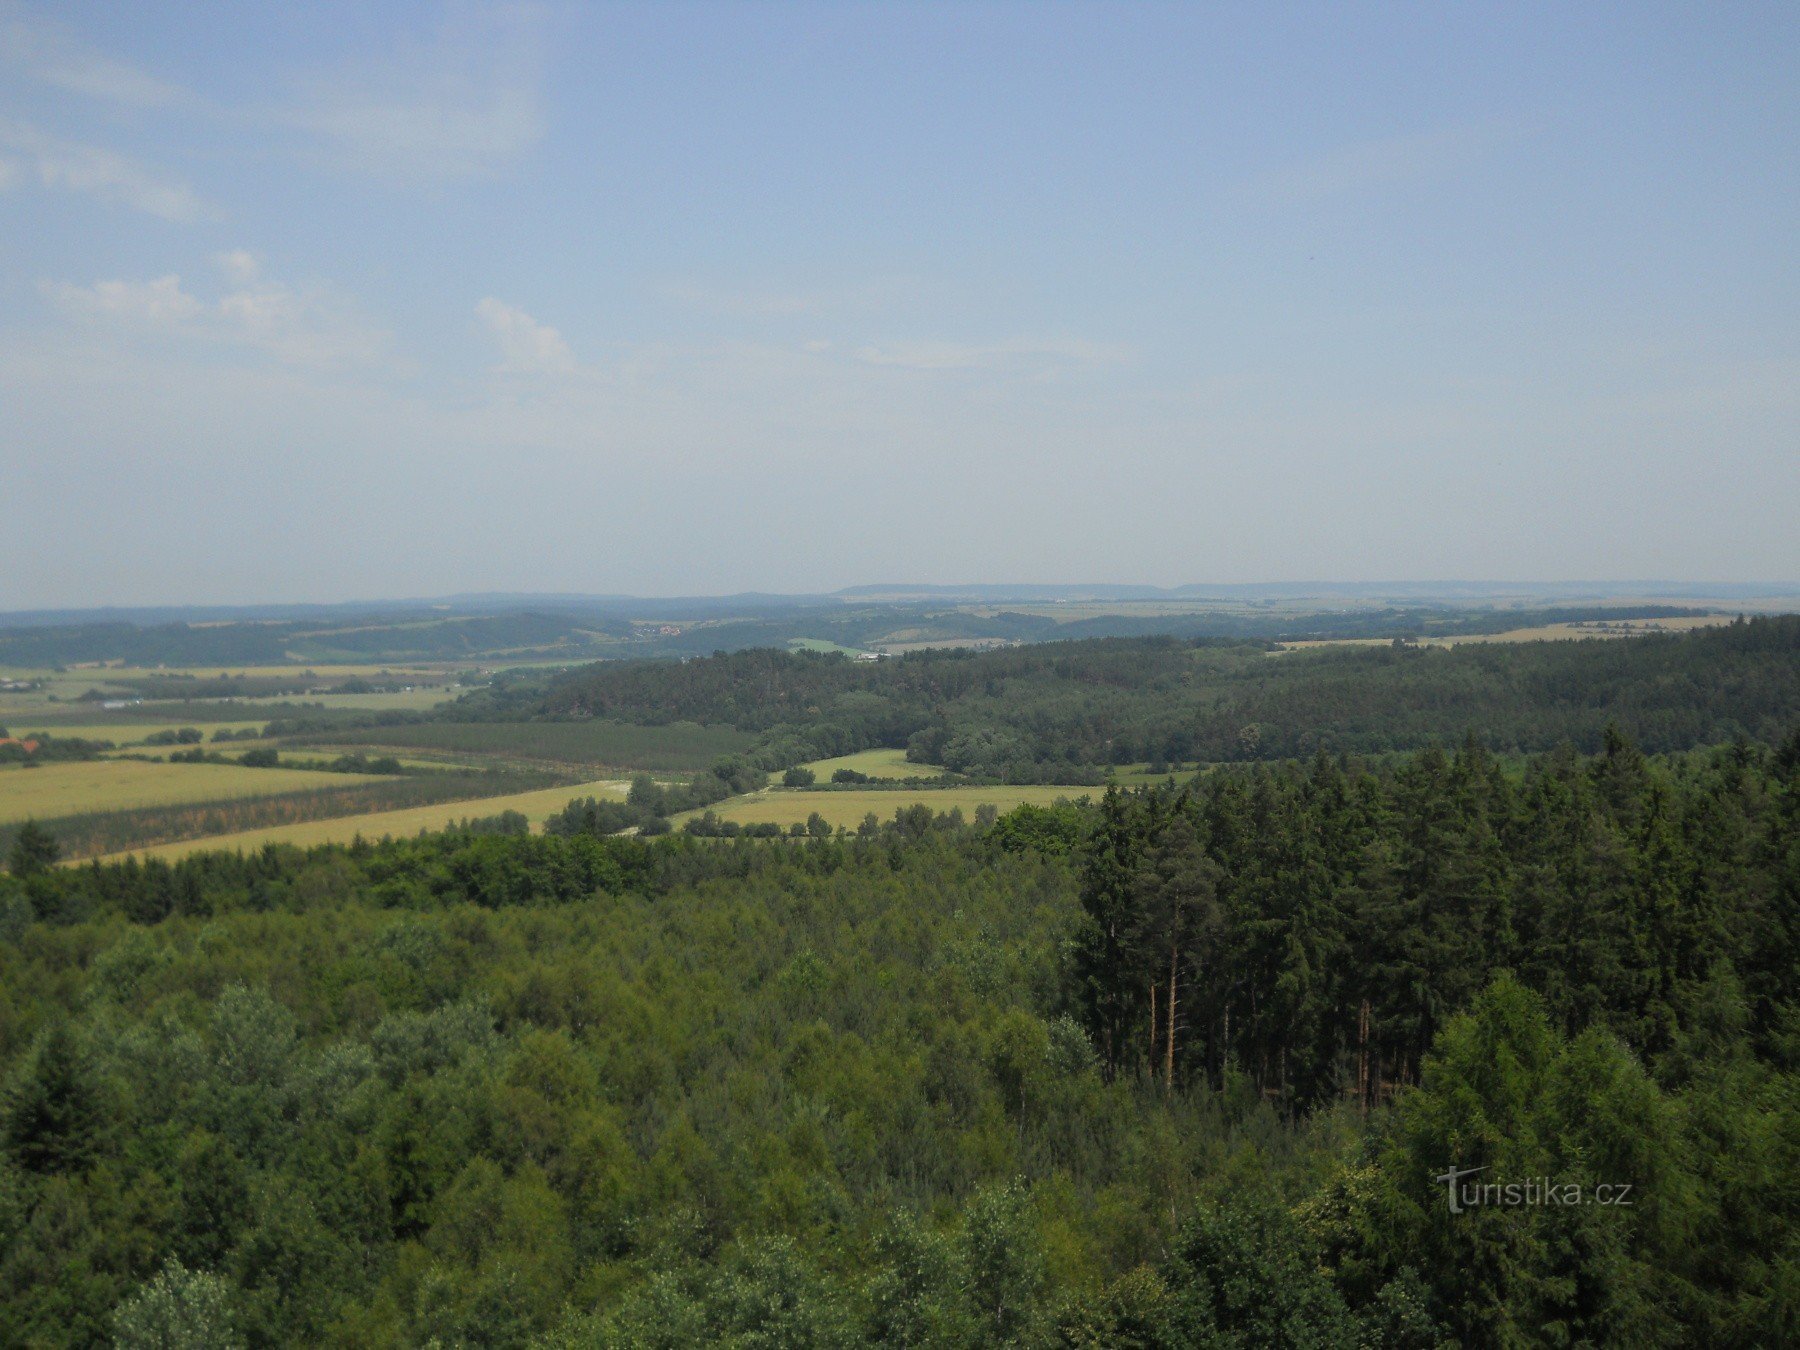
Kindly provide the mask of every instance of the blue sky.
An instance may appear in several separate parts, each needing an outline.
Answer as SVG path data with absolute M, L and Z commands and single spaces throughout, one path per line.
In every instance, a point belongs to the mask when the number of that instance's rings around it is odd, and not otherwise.
M 492 589 L 672 593 L 825 589 L 871 581 L 1198 581 L 1507 578 L 1800 579 L 1800 6 L 1768 5 L 253 5 L 0 3 L 0 468 L 10 524 L 0 535 L 0 606 L 340 599 Z

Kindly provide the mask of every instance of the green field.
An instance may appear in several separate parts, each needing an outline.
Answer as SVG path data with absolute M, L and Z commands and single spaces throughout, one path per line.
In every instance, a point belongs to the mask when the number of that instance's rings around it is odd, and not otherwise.
M 525 814 L 536 828 L 574 799 L 609 796 L 622 799 L 629 785 L 622 780 L 601 780 L 589 783 L 445 803 L 430 806 L 311 821 L 224 834 L 133 850 L 112 856 L 158 857 L 169 861 L 200 851 L 256 849 L 269 842 L 305 847 L 329 843 L 349 843 L 359 836 L 367 840 L 417 835 L 421 830 L 440 831 L 462 820 L 496 815 L 509 810 Z
M 704 769 L 719 757 L 746 749 L 755 739 L 751 734 L 724 727 L 705 727 L 692 723 L 651 726 L 593 720 L 576 722 L 439 723 L 326 733 L 309 739 L 312 743 L 398 750 L 432 750 L 579 765 L 597 765 L 628 769 L 685 771 Z
M 884 821 L 891 819 L 896 810 L 921 802 L 940 814 L 957 808 L 970 817 L 981 804 L 992 804 L 1003 812 L 1022 804 L 1045 805 L 1099 794 L 1097 789 L 1034 785 L 908 790 L 767 790 L 728 800 L 710 808 L 722 820 L 746 824 L 773 823 L 784 826 L 805 822 L 814 811 L 831 825 L 853 830 L 871 812 Z M 693 811 L 672 818 L 677 826 L 704 813 Z
M 919 764 L 907 761 L 904 749 L 877 749 L 808 763 L 804 766 L 814 772 L 819 782 L 827 782 L 836 770 L 849 769 L 877 778 L 907 779 L 939 776 L 945 772 L 940 766 Z
M 1123 788 L 1138 787 L 1161 784 L 1172 778 L 1179 783 L 1191 778 L 1199 771 L 1190 765 L 1178 770 L 1166 770 L 1162 773 L 1151 773 L 1146 762 L 1115 766 L 1107 771 L 1107 782 Z
M 345 786 L 346 775 L 299 769 L 253 769 L 235 765 L 177 764 L 110 759 L 106 760 L 0 768 L 0 823 L 147 807 L 219 801 L 313 788 Z

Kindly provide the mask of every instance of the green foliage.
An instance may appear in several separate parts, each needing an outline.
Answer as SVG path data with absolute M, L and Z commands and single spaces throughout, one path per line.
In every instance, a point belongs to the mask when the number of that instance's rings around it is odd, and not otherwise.
M 1316 1265 L 1304 1236 L 1284 1209 L 1266 1203 L 1238 1202 L 1203 1206 L 1179 1235 L 1157 1314 L 1157 1343 L 1168 1345 L 1341 1348 L 1350 1350 L 1362 1343 L 1360 1328 L 1342 1297 Z
M 1616 720 L 1637 743 L 1660 752 L 1750 735 L 1773 742 L 1800 700 L 1800 617 L 1776 615 L 1678 636 L 1449 648 L 1357 648 L 1271 654 L 1266 643 L 1144 637 L 1048 642 L 993 651 L 930 649 L 875 663 L 818 654 L 753 648 L 678 663 L 608 662 L 559 676 L 529 709 L 532 716 L 726 724 L 762 734 L 769 768 L 884 746 L 906 746 L 910 758 L 972 776 L 1006 782 L 1093 783 L 1096 765 L 1159 761 L 1276 759 L 1315 751 L 1370 753 L 1417 748 L 1477 730 L 1496 751 L 1546 750 L 1566 740 L 1587 751 L 1599 750 L 1607 723 Z
M 60 845 L 52 834 L 34 821 L 27 820 L 18 830 L 13 840 L 8 859 L 8 867 L 13 876 L 22 880 L 40 873 L 53 866 L 60 857 Z
M 25 1171 L 52 1176 L 80 1174 L 95 1162 L 104 1125 L 104 1103 L 90 1055 L 65 1020 L 51 1023 L 38 1037 L 28 1058 L 15 1068 L 5 1094 L 3 1139 L 8 1153 Z
M 1787 1343 L 1800 1279 L 1800 1027 L 1789 942 L 1799 753 L 1743 746 L 1659 761 L 1614 736 L 1591 761 L 1563 752 L 1505 769 L 1473 747 L 1379 766 L 1335 761 L 1211 773 L 1195 783 L 968 827 L 924 809 L 848 833 L 772 842 L 456 832 L 389 843 L 70 868 L 0 879 L 0 1204 L 0 1344 L 173 1344 L 1362 1346 Z M 1477 1180 L 1630 1184 L 1631 1206 L 1446 1206 L 1441 1174 L 1481 1166 Z
M 231 1289 L 226 1281 L 212 1274 L 189 1270 L 174 1260 L 121 1306 L 113 1317 L 113 1350 L 237 1350 L 247 1344 L 237 1329 Z
M 1091 823 L 1091 813 L 1071 804 L 1042 807 L 1027 804 L 1019 806 L 990 822 L 990 836 L 997 845 L 1010 851 L 1034 849 L 1052 856 L 1070 856 L 1079 847 Z

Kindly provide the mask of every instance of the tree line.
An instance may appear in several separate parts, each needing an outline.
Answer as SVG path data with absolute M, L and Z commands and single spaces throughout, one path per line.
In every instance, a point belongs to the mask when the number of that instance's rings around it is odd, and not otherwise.
M 469 695 L 469 713 L 528 718 L 611 718 L 648 724 L 684 720 L 727 725 L 761 734 L 757 753 L 768 769 L 883 746 L 908 748 L 909 757 L 979 779 L 1087 783 L 1097 766 L 1148 761 L 1240 762 L 1310 756 L 1314 752 L 1377 754 L 1457 741 L 1474 729 L 1496 753 L 1537 752 L 1567 742 L 1586 753 L 1598 751 L 1608 724 L 1616 724 L 1647 752 L 1662 753 L 1744 737 L 1769 743 L 1779 738 L 1800 699 L 1800 616 L 1753 618 L 1680 635 L 1441 648 L 1366 647 L 1273 653 L 1268 643 L 1152 638 L 1049 642 L 997 651 L 932 650 L 871 664 L 818 653 L 755 649 L 672 663 L 604 663 L 556 677 L 544 688 L 521 682 Z

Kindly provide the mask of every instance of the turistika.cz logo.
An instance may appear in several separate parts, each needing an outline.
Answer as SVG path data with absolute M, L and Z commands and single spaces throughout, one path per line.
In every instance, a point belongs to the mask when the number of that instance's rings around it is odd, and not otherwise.
M 1590 1189 L 1577 1182 L 1559 1181 L 1546 1177 L 1531 1178 L 1521 1182 L 1466 1182 L 1462 1180 L 1488 1170 L 1483 1167 L 1450 1170 L 1434 1177 L 1434 1181 L 1445 1185 L 1450 1213 L 1457 1214 L 1480 1207 L 1573 1206 L 1592 1204 L 1607 1206 L 1631 1206 L 1633 1186 L 1628 1183 L 1598 1183 Z

